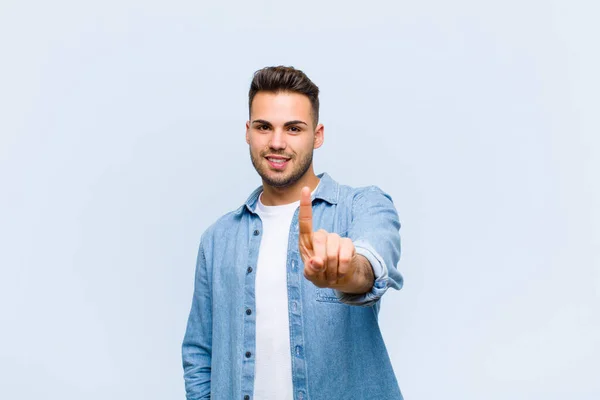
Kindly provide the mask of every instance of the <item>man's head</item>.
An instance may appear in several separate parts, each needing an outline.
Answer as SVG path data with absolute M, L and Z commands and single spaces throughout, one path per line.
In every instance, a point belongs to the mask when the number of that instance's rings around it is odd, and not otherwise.
M 318 123 L 319 109 L 318 88 L 302 71 L 289 67 L 278 66 L 263 68 L 254 74 L 249 93 L 249 110 L 250 118 L 246 125 L 246 140 L 250 147 L 250 153 L 253 165 L 265 183 L 280 188 L 291 186 L 305 175 L 312 167 L 313 150 L 321 146 L 323 142 L 323 125 Z

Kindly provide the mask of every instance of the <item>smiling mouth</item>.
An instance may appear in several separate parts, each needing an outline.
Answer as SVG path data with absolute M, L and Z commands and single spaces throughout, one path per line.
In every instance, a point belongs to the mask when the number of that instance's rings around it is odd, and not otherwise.
M 272 169 L 279 170 L 283 170 L 286 166 L 290 160 L 289 158 L 267 157 L 265 157 Z
M 290 160 L 291 159 L 283 158 L 278 158 L 270 157 L 266 157 L 267 160 L 272 163 L 282 165 Z

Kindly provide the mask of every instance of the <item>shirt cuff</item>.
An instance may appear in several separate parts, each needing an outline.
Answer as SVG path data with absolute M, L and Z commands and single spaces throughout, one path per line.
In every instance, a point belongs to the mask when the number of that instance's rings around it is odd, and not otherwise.
M 366 257 L 373 269 L 375 280 L 373 286 L 369 292 L 362 294 L 352 294 L 344 293 L 338 290 L 333 290 L 340 302 L 351 305 L 364 306 L 366 307 L 374 305 L 388 289 L 388 270 L 384 261 L 381 257 L 370 244 L 364 241 L 359 240 L 354 243 L 355 247 L 356 253 Z

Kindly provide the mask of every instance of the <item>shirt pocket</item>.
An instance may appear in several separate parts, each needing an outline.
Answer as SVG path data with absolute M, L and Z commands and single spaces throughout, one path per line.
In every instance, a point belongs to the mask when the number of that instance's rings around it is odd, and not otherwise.
M 318 288 L 316 292 L 316 299 L 318 302 L 344 304 L 340 302 L 340 301 L 337 297 L 333 289 L 329 288 Z

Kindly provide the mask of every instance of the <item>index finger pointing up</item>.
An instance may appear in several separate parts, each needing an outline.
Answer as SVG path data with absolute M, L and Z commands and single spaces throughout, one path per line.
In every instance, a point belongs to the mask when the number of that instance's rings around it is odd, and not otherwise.
M 313 232 L 312 221 L 312 211 L 311 192 L 309 187 L 306 186 L 302 188 L 301 195 L 299 211 L 299 237 L 301 240 L 304 239 L 305 243 L 310 244 L 312 249 L 312 236 Z

